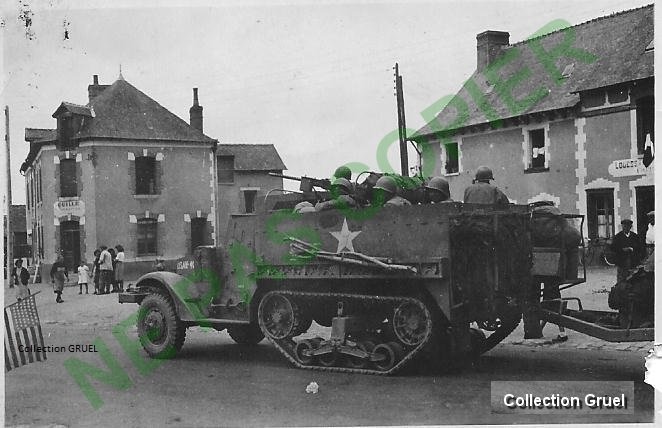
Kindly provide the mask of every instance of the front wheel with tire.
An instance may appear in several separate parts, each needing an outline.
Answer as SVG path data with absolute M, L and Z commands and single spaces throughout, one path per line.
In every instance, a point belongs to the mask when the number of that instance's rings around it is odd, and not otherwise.
M 258 324 L 250 324 L 248 325 L 241 325 L 229 327 L 228 326 L 227 331 L 230 336 L 237 344 L 246 345 L 256 345 L 265 338 Z
M 139 308 L 137 323 L 138 337 L 144 349 L 151 357 L 160 359 L 171 358 L 182 348 L 185 338 L 186 328 L 178 317 L 172 301 L 166 296 L 159 294 L 150 294 L 143 299 Z

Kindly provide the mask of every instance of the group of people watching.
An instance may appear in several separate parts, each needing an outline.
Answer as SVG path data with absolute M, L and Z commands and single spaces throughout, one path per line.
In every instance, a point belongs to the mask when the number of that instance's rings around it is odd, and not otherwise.
M 125 257 L 123 245 L 118 245 L 112 249 L 103 245 L 94 251 L 94 259 L 91 274 L 89 268 L 84 260 L 81 260 L 79 267 L 77 269 L 78 276 L 79 294 L 83 294 L 83 288 L 85 288 L 85 294 L 89 294 L 89 283 L 92 282 L 94 286 L 93 294 L 108 294 L 112 292 L 117 292 L 124 291 L 124 263 Z M 65 283 L 69 281 L 69 271 L 65 263 L 63 255 L 58 255 L 56 262 L 51 266 L 50 276 L 56 298 L 57 303 L 63 303 L 62 294 Z
M 416 201 L 407 199 L 403 188 L 393 176 L 383 175 L 376 182 L 372 188 L 368 204 L 374 206 L 403 206 L 415 203 L 434 204 L 444 202 L 452 202 L 449 183 L 444 177 L 433 177 L 423 182 L 421 191 L 424 196 Z M 340 207 L 346 208 L 358 207 L 362 205 L 356 195 L 355 188 L 351 181 L 351 170 L 344 166 L 338 168 L 335 172 L 330 191 L 332 199 L 319 202 L 315 205 L 307 201 L 297 204 L 294 211 L 299 213 L 321 211 Z M 494 179 L 490 168 L 482 166 L 477 169 L 473 183 L 464 192 L 464 203 L 497 204 L 508 204 L 509 200 L 505 194 L 489 182 Z M 411 189 L 415 193 L 420 194 L 419 189 Z
M 124 267 L 125 255 L 123 245 L 118 245 L 114 248 L 101 245 L 94 253 L 95 259 L 93 265 L 93 270 L 92 277 L 94 284 L 94 294 L 106 294 L 124 291 Z M 87 283 L 85 289 L 87 294 Z

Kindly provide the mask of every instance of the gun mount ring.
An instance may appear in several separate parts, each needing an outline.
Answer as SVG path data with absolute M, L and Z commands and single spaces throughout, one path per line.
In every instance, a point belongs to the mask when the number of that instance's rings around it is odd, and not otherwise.
M 429 312 L 422 306 L 414 302 L 408 301 L 402 303 L 395 309 L 393 319 L 393 329 L 398 339 L 403 343 L 410 346 L 415 346 L 421 343 L 428 335 L 432 324 Z

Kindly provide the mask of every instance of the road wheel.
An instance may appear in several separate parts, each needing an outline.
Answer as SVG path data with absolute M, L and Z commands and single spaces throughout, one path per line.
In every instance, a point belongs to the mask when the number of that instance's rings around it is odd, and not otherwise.
M 160 359 L 171 358 L 180 350 L 183 345 L 185 339 L 186 329 L 182 322 L 178 318 L 173 304 L 169 298 L 160 294 L 150 294 L 142 300 L 138 314 L 137 326 L 139 339 L 143 347 L 151 357 Z
M 305 355 L 307 353 L 314 350 L 315 344 L 310 340 L 303 340 L 298 342 L 295 348 L 295 354 L 297 359 L 301 364 L 306 365 L 310 365 L 314 362 L 315 357 L 311 355 Z
M 376 369 L 380 371 L 387 371 L 394 367 L 399 361 L 402 357 L 404 353 L 403 349 L 398 343 L 394 342 L 390 342 L 386 343 L 380 344 L 374 348 L 373 353 L 378 355 L 382 355 L 383 359 L 379 361 L 376 361 L 373 363 Z
M 264 339 L 264 335 L 258 325 L 254 324 L 248 325 L 241 325 L 229 327 L 227 329 L 228 333 L 233 340 L 238 344 L 245 345 L 255 345 Z

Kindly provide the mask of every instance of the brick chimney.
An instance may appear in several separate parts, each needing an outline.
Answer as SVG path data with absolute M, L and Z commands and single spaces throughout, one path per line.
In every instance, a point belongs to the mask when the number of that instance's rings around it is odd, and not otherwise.
M 91 103 L 93 99 L 111 85 L 99 85 L 98 79 L 98 75 L 93 75 L 93 83 L 92 85 L 88 85 L 88 97 L 89 103 Z
M 201 132 L 203 132 L 203 107 L 199 105 L 198 96 L 198 88 L 193 88 L 193 106 L 189 109 L 190 115 L 190 125 L 194 128 L 198 129 Z
M 476 37 L 477 41 L 477 70 L 482 71 L 501 54 L 502 50 L 508 46 L 509 46 L 509 32 L 488 30 L 478 34 Z

